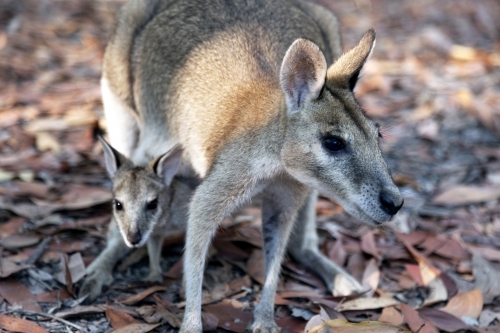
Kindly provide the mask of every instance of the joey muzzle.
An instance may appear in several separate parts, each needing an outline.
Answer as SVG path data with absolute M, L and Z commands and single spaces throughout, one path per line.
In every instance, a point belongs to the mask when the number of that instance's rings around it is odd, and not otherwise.
M 127 232 L 127 238 L 130 244 L 135 247 L 139 245 L 141 243 L 142 239 L 143 236 L 141 231 L 139 230 L 135 231 L 131 231 Z

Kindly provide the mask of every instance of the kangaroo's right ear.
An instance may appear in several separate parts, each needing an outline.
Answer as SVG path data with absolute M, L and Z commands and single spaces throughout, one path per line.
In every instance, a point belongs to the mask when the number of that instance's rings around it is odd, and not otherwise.
M 123 164 L 128 162 L 128 159 L 116 150 L 99 135 L 98 134 L 98 138 L 103 146 L 103 150 L 105 158 L 105 163 L 107 171 L 110 177 L 113 178 L 118 168 Z
M 171 183 L 180 166 L 183 149 L 179 146 L 175 146 L 171 150 L 157 158 L 153 160 L 150 164 L 156 174 L 163 179 L 163 181 L 166 186 L 170 186 Z
M 280 79 L 281 87 L 285 94 L 288 110 L 292 113 L 297 112 L 304 104 L 316 99 L 320 96 L 322 90 L 325 83 L 327 70 L 327 64 L 324 55 L 317 45 L 311 41 L 306 39 L 300 38 L 295 41 L 286 52 L 280 71 Z

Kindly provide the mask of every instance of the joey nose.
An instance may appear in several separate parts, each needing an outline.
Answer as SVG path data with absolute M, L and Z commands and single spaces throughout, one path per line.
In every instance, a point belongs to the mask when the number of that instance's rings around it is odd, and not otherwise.
M 404 201 L 403 199 L 400 204 L 396 205 L 394 201 L 391 197 L 391 195 L 385 192 L 381 192 L 379 196 L 379 198 L 382 210 L 388 214 L 392 216 L 396 214 L 400 209 L 403 205 Z
M 135 246 L 139 244 L 141 242 L 142 238 L 142 233 L 139 231 L 131 233 L 129 233 L 128 238 L 128 239 L 131 245 Z

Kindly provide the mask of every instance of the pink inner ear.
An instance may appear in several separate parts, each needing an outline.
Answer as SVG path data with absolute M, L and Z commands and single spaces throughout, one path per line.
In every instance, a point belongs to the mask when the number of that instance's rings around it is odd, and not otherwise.
M 286 94 L 287 103 L 290 109 L 296 111 L 306 102 L 310 101 L 318 97 L 322 87 L 323 87 L 326 74 L 326 61 L 323 54 L 313 42 L 303 39 L 299 39 L 291 46 L 286 55 L 282 66 L 281 77 L 282 87 Z

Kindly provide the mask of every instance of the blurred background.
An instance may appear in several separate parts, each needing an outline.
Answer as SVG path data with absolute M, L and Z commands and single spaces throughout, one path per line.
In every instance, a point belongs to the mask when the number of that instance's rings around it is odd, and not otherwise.
M 381 124 L 383 151 L 405 198 L 405 206 L 392 225 L 384 230 L 371 230 L 343 213 L 342 207 L 321 199 L 317 208 L 323 251 L 364 283 L 367 264 L 373 262 L 380 275 L 374 288 L 394 296 L 416 309 L 424 308 L 431 289 L 422 265 L 432 266 L 446 281 L 447 296 L 433 303 L 443 306 L 456 295 L 465 294 L 478 304 L 473 312 L 449 310 L 476 330 L 499 326 L 500 285 L 491 274 L 499 272 L 500 250 L 500 83 L 500 1 L 494 0 L 316 0 L 339 16 L 345 52 L 355 45 L 367 29 L 374 27 L 377 32 L 377 44 L 357 86 L 356 95 L 369 116 Z M 97 130 L 105 130 L 99 84 L 103 53 L 118 9 L 124 1 L 110 0 L 0 0 L 0 235 L 1 255 L 4 263 L 0 281 L 0 310 L 7 311 L 17 299 L 4 290 L 13 286 L 26 289 L 40 311 L 48 311 L 47 305 L 57 301 L 53 290 L 65 290 L 66 299 L 74 301 L 72 294 L 85 269 L 105 245 L 106 224 L 109 220 L 110 183 L 103 169 L 102 150 L 93 137 Z M 227 281 L 249 275 L 253 280 L 247 284 L 258 294 L 259 287 L 253 271 L 245 271 L 247 261 L 258 249 L 241 246 L 242 237 L 223 241 L 217 250 L 223 254 L 228 242 L 241 249 L 242 263 L 239 273 L 227 276 Z M 97 332 L 109 330 L 111 320 L 101 307 L 91 319 L 77 313 L 75 323 L 91 322 Z M 147 265 L 142 263 L 120 273 L 118 285 L 125 286 L 128 277 L 143 273 Z M 311 316 L 293 316 L 292 305 L 282 318 L 292 318 L 297 333 Z M 238 220 L 258 225 L 258 211 L 249 210 Z M 299 281 L 300 272 L 289 267 L 285 271 L 283 281 Z M 179 260 L 182 246 L 174 249 L 175 256 L 162 263 L 166 269 Z M 363 317 L 378 320 L 385 309 L 363 311 Z M 163 297 L 173 303 L 182 299 L 177 290 Z M 75 309 L 75 303 L 63 303 L 52 312 Z M 50 331 L 55 332 L 65 326 L 56 322 Z M 108 295 L 123 296 L 123 290 L 115 290 Z M 432 315 L 419 312 L 424 323 Z M 482 298 L 466 293 L 478 289 Z M 416 330 L 404 319 L 399 324 Z M 311 305 L 308 310 L 314 315 L 318 309 Z M 478 282 L 479 271 L 487 278 Z M 179 269 L 172 280 L 179 282 Z

